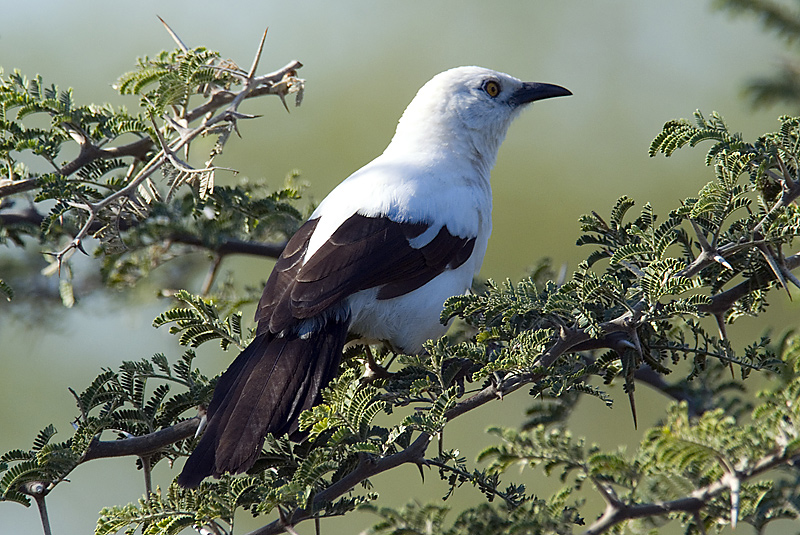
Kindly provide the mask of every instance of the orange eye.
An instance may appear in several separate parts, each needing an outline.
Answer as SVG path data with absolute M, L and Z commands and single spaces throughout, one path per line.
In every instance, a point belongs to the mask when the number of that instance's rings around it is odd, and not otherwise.
M 500 87 L 499 83 L 493 80 L 489 80 L 484 84 L 483 89 L 490 97 L 495 98 L 500 92 Z

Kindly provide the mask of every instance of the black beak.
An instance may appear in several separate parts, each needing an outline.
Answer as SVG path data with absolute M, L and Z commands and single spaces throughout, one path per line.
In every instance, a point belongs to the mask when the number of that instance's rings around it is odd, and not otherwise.
M 530 82 L 526 82 L 512 94 L 509 100 L 510 104 L 515 107 L 535 101 L 556 97 L 572 95 L 572 92 L 562 86 L 546 83 Z

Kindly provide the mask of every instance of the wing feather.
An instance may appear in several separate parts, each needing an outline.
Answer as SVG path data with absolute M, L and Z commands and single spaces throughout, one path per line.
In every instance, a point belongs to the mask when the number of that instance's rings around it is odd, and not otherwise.
M 308 221 L 289 242 L 267 284 L 256 315 L 260 333 L 267 329 L 276 334 L 301 319 L 311 318 L 358 291 L 379 287 L 378 299 L 390 299 L 414 291 L 430 281 L 447 269 L 455 269 L 464 263 L 474 250 L 475 238 L 453 236 L 444 225 L 430 242 L 420 247 L 413 247 L 409 241 L 423 234 L 431 225 L 423 222 L 410 223 L 396 222 L 387 217 L 370 217 L 354 213 L 330 237 L 305 263 L 300 263 L 319 220 Z

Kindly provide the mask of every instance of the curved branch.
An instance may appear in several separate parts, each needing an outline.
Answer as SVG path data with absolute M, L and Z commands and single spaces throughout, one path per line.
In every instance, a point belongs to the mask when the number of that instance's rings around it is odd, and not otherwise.
M 409 447 L 395 454 L 382 458 L 363 457 L 354 470 L 316 495 L 313 501 L 312 510 L 302 509 L 297 509 L 288 521 L 278 519 L 247 534 L 248 535 L 272 535 L 285 532 L 287 526 L 291 527 L 314 516 L 313 512 L 317 507 L 330 502 L 348 492 L 362 481 L 406 463 L 424 463 L 424 454 L 432 437 L 426 433 L 422 433 Z
M 713 498 L 730 488 L 731 484 L 728 475 L 704 487 L 695 490 L 691 495 L 671 501 L 658 503 L 628 505 L 617 501 L 607 503 L 606 509 L 600 518 L 588 527 L 583 535 L 597 535 L 603 533 L 615 525 L 626 520 L 666 514 L 677 511 L 688 512 L 696 512 L 703 508 Z M 800 454 L 789 455 L 785 452 L 779 452 L 765 457 L 756 462 L 751 469 L 737 472 L 737 480 L 745 481 L 756 477 L 767 471 L 784 464 L 789 464 L 800 462 Z
M 278 258 L 285 247 L 286 242 L 272 243 L 265 243 L 241 240 L 230 238 L 224 239 L 213 246 L 208 245 L 201 239 L 195 235 L 181 233 L 168 236 L 164 241 L 169 241 L 208 249 L 219 255 L 224 256 L 232 254 L 242 254 L 274 258 Z
M 132 456 L 143 456 L 154 453 L 174 443 L 191 437 L 195 434 L 200 422 L 200 417 L 195 417 L 180 422 L 172 426 L 146 435 L 110 441 L 93 440 L 89 447 L 80 459 L 81 463 L 96 459 L 113 457 Z

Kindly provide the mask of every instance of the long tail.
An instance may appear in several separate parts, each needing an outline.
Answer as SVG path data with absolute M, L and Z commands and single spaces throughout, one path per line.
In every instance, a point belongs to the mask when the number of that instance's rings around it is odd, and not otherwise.
M 296 430 L 300 413 L 314 406 L 320 391 L 336 375 L 350 319 L 329 318 L 318 323 L 315 329 L 300 335 L 278 336 L 269 332 L 259 334 L 237 358 L 220 378 L 207 412 L 207 426 L 196 448 L 187 460 L 177 482 L 184 487 L 197 487 L 206 476 L 218 477 L 225 472 L 240 473 L 250 468 L 258 458 L 266 433 L 279 436 Z

